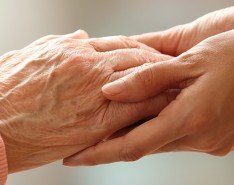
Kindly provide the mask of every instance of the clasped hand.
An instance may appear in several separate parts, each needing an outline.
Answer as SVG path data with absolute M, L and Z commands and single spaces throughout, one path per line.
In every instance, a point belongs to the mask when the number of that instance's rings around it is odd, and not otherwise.
M 192 151 L 208 153 L 214 155 L 225 155 L 234 149 L 234 85 L 234 55 L 234 7 L 226 9 L 209 14 L 189 24 L 180 26 L 161 32 L 146 34 L 129 38 L 121 36 L 89 39 L 86 32 L 80 31 L 64 36 L 49 36 L 38 40 L 23 49 L 11 52 L 0 57 L 0 107 L 0 133 L 5 145 L 9 171 L 10 173 L 37 167 L 64 158 L 64 164 L 69 166 L 86 165 L 93 165 L 121 161 L 133 161 L 149 154 L 173 151 Z
M 146 155 L 156 153 L 176 151 L 191 151 L 207 153 L 218 156 L 222 156 L 227 154 L 234 149 L 234 79 L 234 6 L 226 9 L 214 12 L 186 25 L 179 26 L 162 32 L 146 34 L 132 37 L 163 53 L 175 56 L 176 57 L 165 61 L 161 61 L 151 65 L 142 67 L 140 71 L 134 72 L 118 80 L 104 86 L 102 90 L 105 96 L 112 101 L 121 102 L 138 102 L 145 101 L 164 93 L 168 93 L 168 105 L 155 117 L 135 128 L 122 130 L 118 137 L 111 137 L 105 142 L 101 143 L 89 148 L 82 152 L 68 158 L 64 161 L 65 165 L 73 166 L 86 165 L 94 165 L 120 161 L 134 161 Z M 174 98 L 175 93 L 179 94 Z
M 9 173 L 15 172 L 37 167 L 67 157 L 88 147 L 100 142 L 118 130 L 149 116 L 154 116 L 162 110 L 167 104 L 166 94 L 155 98 L 137 103 L 119 103 L 108 100 L 104 97 L 101 91 L 101 87 L 107 83 L 117 79 L 140 69 L 139 66 L 145 63 L 150 63 L 171 58 L 166 55 L 159 54 L 153 49 L 132 39 L 122 36 L 110 37 L 95 39 L 88 39 L 88 35 L 83 31 L 79 31 L 72 34 L 61 36 L 48 36 L 41 39 L 20 50 L 10 52 L 4 55 L 0 59 L 0 105 L 1 109 L 0 114 L 0 133 L 5 145 L 7 157 Z M 145 112 L 145 107 L 149 107 L 146 111 Z

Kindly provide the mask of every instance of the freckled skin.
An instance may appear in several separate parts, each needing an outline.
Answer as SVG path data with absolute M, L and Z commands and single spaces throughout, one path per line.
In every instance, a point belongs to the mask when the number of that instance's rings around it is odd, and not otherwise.
M 156 51 L 136 41 L 121 36 L 96 39 L 78 39 L 77 35 L 73 34 L 68 36 L 52 36 L 43 38 L 20 50 L 10 52 L 0 57 L 0 133 L 5 143 L 8 162 L 9 173 L 15 172 L 37 167 L 69 156 L 99 142 L 117 130 L 135 122 L 149 115 L 155 114 L 155 111 L 160 109 L 168 102 L 155 99 L 134 104 L 124 104 L 111 102 L 105 98 L 101 92 L 101 87 L 105 84 L 128 74 L 136 70 L 138 66 L 144 63 L 170 58 L 168 56 L 156 53 Z M 145 106 L 154 105 L 148 112 L 140 115 Z M 132 67 L 132 69 L 124 71 L 124 68 Z M 164 96 L 163 100 L 167 100 Z

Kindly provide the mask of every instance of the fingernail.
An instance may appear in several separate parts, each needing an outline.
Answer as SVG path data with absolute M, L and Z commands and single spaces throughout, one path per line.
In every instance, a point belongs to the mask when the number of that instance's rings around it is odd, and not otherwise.
M 64 160 L 63 163 L 64 166 L 73 167 L 85 166 L 85 164 L 83 162 L 76 159 L 77 160 L 71 160 L 73 159 L 69 160 L 71 159 L 67 160 Z
M 125 85 L 124 81 L 120 79 L 120 80 L 115 81 L 105 85 L 102 87 L 102 91 L 106 94 L 111 95 L 115 95 L 119 94 L 124 90 L 125 86 Z

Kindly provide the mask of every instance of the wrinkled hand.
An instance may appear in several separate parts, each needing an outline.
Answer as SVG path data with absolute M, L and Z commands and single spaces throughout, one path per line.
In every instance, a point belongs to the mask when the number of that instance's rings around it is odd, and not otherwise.
M 0 133 L 5 143 L 8 163 L 9 173 L 37 167 L 69 156 L 101 141 L 116 131 L 143 118 L 154 115 L 168 104 L 166 94 L 138 103 L 134 104 L 111 102 L 105 98 L 101 92 L 101 87 L 105 84 L 140 69 L 138 66 L 144 63 L 150 63 L 171 58 L 165 55 L 153 53 L 155 50 L 151 49 L 136 41 L 121 36 L 96 39 L 87 39 L 88 35 L 82 31 L 64 36 L 49 36 L 38 40 L 26 47 L 20 50 L 11 52 L 0 57 L 0 105 L 1 109 L 0 114 Z
M 192 48 L 183 54 L 171 60 L 156 63 L 139 71 L 124 77 L 103 87 L 103 91 L 106 97 L 112 100 L 124 102 L 137 102 L 146 100 L 169 89 L 181 89 L 181 91 L 174 101 L 164 108 L 156 118 L 152 119 L 130 131 L 122 134 L 118 137 L 97 145 L 86 150 L 77 155 L 66 159 L 65 164 L 70 166 L 81 165 L 92 165 L 122 161 L 134 161 L 148 154 L 175 151 L 189 151 L 202 152 L 214 155 L 221 156 L 227 154 L 234 149 L 234 88 L 233 84 L 234 80 L 234 30 L 216 35 L 205 40 Z
M 165 31 L 144 34 L 132 37 L 132 38 L 149 46 L 156 49 L 162 53 L 167 54 L 173 56 L 177 56 L 181 54 L 191 48 L 205 39 L 214 35 L 234 29 L 234 6 L 228 8 L 213 12 L 206 15 L 192 22 L 187 24 L 174 27 Z

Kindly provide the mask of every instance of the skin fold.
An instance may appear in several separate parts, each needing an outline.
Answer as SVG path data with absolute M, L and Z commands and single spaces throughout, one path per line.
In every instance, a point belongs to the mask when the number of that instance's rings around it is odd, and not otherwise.
M 101 87 L 105 84 L 127 75 L 135 71 L 139 71 L 144 63 L 151 65 L 155 62 L 172 58 L 166 55 L 160 54 L 153 49 L 145 45 L 127 37 L 119 36 L 94 39 L 89 39 L 86 32 L 80 30 L 71 34 L 60 36 L 49 36 L 39 39 L 28 46 L 22 49 L 10 52 L 0 57 L 0 134 L 4 141 L 7 156 L 8 168 L 9 173 L 16 172 L 33 168 L 50 163 L 57 160 L 62 159 L 102 141 L 117 131 L 146 117 L 155 116 L 168 104 L 168 98 L 166 93 L 141 102 L 131 103 L 123 103 L 113 102 L 105 98 L 101 91 Z
M 111 138 L 105 142 L 100 143 L 85 150 L 64 160 L 64 164 L 68 166 L 85 166 L 109 163 L 120 161 L 134 161 L 146 155 L 165 152 L 184 151 L 202 152 L 217 156 L 222 156 L 227 154 L 234 149 L 234 88 L 233 84 L 234 80 L 234 6 L 226 9 L 214 12 L 204 16 L 189 24 L 180 26 L 161 32 L 151 33 L 132 37 L 139 41 L 158 50 L 163 53 L 177 56 L 166 61 L 158 62 L 152 65 L 144 66 L 141 70 L 128 75 L 103 87 L 102 91 L 107 98 L 115 102 L 134 103 L 144 101 L 173 89 L 181 89 L 176 98 L 169 103 L 157 116 L 140 125 L 127 130 L 116 137 Z

